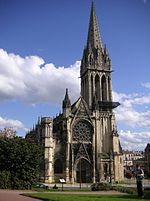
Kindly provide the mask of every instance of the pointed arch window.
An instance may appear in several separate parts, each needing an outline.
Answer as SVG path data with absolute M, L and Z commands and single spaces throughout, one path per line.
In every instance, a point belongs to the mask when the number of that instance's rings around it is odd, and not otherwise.
M 93 75 L 91 75 L 91 97 L 93 100 Z
M 107 90 L 106 77 L 103 75 L 101 79 L 102 95 L 102 101 L 107 101 Z
M 100 98 L 100 79 L 98 73 L 95 77 L 95 96 L 98 101 Z
M 111 80 L 109 76 L 108 78 L 108 90 L 109 98 L 108 96 L 109 101 L 112 101 L 112 97 L 111 84 Z

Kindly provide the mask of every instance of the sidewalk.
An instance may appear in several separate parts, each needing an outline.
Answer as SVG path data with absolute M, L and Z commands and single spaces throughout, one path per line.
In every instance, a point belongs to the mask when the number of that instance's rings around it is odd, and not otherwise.
M 25 193 L 30 192 L 28 191 L 11 190 L 4 190 L 0 189 L 0 201 L 40 201 L 37 199 L 26 197 L 20 194 Z

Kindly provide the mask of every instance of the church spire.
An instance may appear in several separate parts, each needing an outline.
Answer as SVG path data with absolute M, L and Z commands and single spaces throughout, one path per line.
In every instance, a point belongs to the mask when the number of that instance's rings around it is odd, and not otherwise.
M 89 25 L 88 36 L 87 43 L 87 47 L 89 47 L 93 49 L 94 48 L 96 48 L 101 49 L 102 47 L 102 43 L 100 33 L 97 19 L 94 6 L 94 1 L 92 1 L 91 12 Z
M 68 93 L 68 89 L 66 87 L 66 92 L 65 97 L 63 101 L 62 107 L 63 111 L 63 117 L 67 118 L 70 114 L 71 110 L 71 101 L 70 101 Z
M 71 107 L 71 104 L 68 93 L 68 88 L 66 88 L 66 92 L 65 97 L 63 101 L 63 108 L 66 108 Z
M 84 47 L 83 56 L 81 62 L 80 74 L 81 78 L 81 94 L 83 98 L 84 99 L 91 110 L 95 108 L 102 108 L 102 106 L 98 103 L 106 101 L 111 102 L 112 100 L 112 92 L 111 87 L 112 89 L 111 76 L 111 61 L 107 52 L 106 47 L 103 48 L 97 19 L 94 6 L 94 2 L 92 0 L 91 10 L 88 33 L 87 44 L 85 48 Z

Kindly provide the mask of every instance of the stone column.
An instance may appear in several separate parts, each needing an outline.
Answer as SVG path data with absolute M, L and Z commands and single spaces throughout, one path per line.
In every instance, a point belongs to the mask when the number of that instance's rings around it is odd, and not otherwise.
M 95 128 L 94 129 L 95 131 L 93 135 L 93 144 L 92 142 L 93 150 L 93 183 L 97 182 L 96 181 L 96 175 L 95 164 L 96 166 L 95 161 L 96 151 L 95 150 L 96 146 L 95 148 L 96 144 L 96 143 L 95 139 L 97 134 L 96 124 L 96 120 L 95 123 Z
M 67 147 L 66 150 L 67 148 L 66 153 L 66 183 L 69 183 L 70 182 L 69 173 L 69 163 L 70 159 L 69 161 L 70 157 L 70 143 L 67 143 Z

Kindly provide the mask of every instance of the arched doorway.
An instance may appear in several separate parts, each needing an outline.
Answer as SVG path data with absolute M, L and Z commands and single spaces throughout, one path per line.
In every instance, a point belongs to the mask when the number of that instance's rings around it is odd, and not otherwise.
M 77 183 L 90 183 L 92 182 L 93 174 L 93 170 L 92 166 L 89 162 L 89 161 L 83 158 L 81 158 L 80 160 L 79 158 L 76 168 L 76 179 Z
M 57 174 L 62 174 L 63 172 L 63 165 L 61 160 L 59 159 L 57 159 L 54 164 L 54 173 Z

